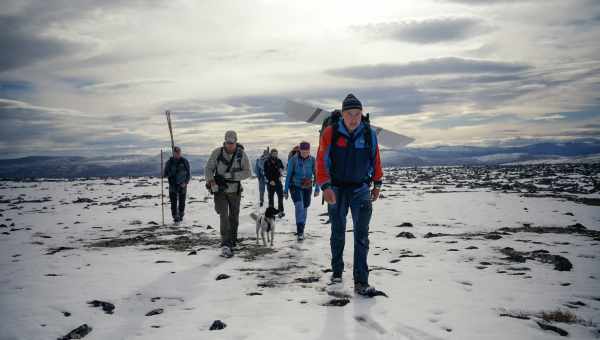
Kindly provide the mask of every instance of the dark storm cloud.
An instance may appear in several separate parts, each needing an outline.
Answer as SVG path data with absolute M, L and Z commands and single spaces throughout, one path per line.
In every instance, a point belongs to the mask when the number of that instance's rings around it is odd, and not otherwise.
M 65 150 L 84 151 L 93 153 L 97 149 L 107 150 L 112 147 L 121 149 L 126 148 L 134 150 L 158 146 L 163 144 L 162 140 L 131 131 L 130 127 L 122 127 L 110 123 L 111 117 L 86 116 L 74 111 L 62 109 L 35 106 L 25 102 L 0 98 L 0 152 L 7 155 L 28 154 L 44 154 L 49 151 Z
M 349 78 L 362 79 L 375 79 L 412 76 L 429 75 L 460 74 L 499 74 L 516 73 L 530 69 L 529 65 L 522 63 L 515 63 L 470 59 L 466 59 L 454 57 L 447 57 L 443 58 L 429 59 L 406 63 L 354 66 L 329 70 L 325 71 L 330 75 Z
M 38 62 L 54 58 L 61 55 L 70 53 L 76 50 L 78 44 L 54 38 L 46 37 L 39 34 L 39 27 L 23 22 L 22 18 L 16 17 L 0 16 L 0 51 L 0 72 L 25 66 Z
M 78 19 L 94 13 L 110 12 L 143 7 L 151 8 L 158 5 L 160 1 L 119 1 L 115 0 L 99 1 L 88 0 L 76 1 L 59 0 L 55 1 L 23 1 L 16 7 L 20 9 L 9 13 L 8 9 L 0 12 L 0 51 L 0 72 L 28 66 L 40 62 L 45 62 L 61 56 L 69 56 L 90 48 L 87 43 L 50 36 L 47 31 L 49 27 L 56 26 L 68 25 L 69 21 Z
M 432 19 L 385 23 L 371 24 L 364 26 L 357 26 L 354 30 L 367 34 L 370 38 L 379 39 L 386 39 L 421 44 L 428 44 L 452 41 L 457 41 L 464 40 L 487 32 L 491 29 L 480 19 L 474 18 L 432 18 Z

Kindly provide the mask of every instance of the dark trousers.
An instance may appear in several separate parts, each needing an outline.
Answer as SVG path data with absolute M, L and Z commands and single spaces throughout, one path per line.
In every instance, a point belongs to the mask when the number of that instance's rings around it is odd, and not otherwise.
M 260 179 L 258 180 L 260 199 L 260 204 L 262 205 L 264 202 L 265 186 L 266 184 L 264 179 Z
M 280 180 L 276 180 L 278 181 L 275 181 L 275 185 L 273 186 L 268 183 L 268 197 L 269 203 L 268 201 L 269 207 L 274 207 L 274 195 L 276 192 L 278 199 L 278 209 L 279 213 L 284 211 L 283 204 L 283 188 L 282 183 Z
M 312 187 L 302 189 L 293 185 L 290 189 L 291 197 L 295 207 L 295 213 L 297 229 L 297 234 L 300 235 L 304 234 L 304 232 L 307 216 L 307 212 L 309 205 L 310 207 L 312 192 Z
M 221 246 L 235 247 L 237 240 L 241 195 L 240 193 L 221 193 L 219 192 L 214 195 L 215 210 L 220 215 L 220 220 Z
M 171 211 L 173 219 L 176 220 L 179 218 L 183 218 L 185 212 L 185 208 L 186 194 L 187 188 L 186 186 L 182 187 L 178 185 L 174 185 L 169 187 L 169 197 L 171 205 Z
M 346 226 L 346 218 L 349 210 L 351 211 L 353 223 L 354 247 L 354 253 L 353 276 L 356 283 L 368 284 L 368 278 L 369 274 L 368 269 L 367 258 L 369 247 L 369 225 L 372 213 L 372 205 L 369 188 L 366 186 L 360 189 L 352 188 L 343 188 L 333 187 L 336 197 L 336 204 L 328 205 L 328 211 L 331 223 L 331 235 L 330 242 L 332 257 L 331 265 L 334 276 L 341 276 L 344 268 L 343 255 L 345 242 Z

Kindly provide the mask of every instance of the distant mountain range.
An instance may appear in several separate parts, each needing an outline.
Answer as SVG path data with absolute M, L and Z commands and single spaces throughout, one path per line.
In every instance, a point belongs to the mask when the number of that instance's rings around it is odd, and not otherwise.
M 584 162 L 600 162 L 600 139 L 583 139 L 575 141 L 560 143 L 554 142 L 532 144 L 526 146 L 508 147 L 443 146 L 428 148 L 406 148 L 399 151 L 383 151 L 381 156 L 384 166 L 422 166 L 445 165 L 482 165 Z M 93 177 L 150 176 L 156 176 L 160 174 L 160 156 L 123 155 L 121 156 L 87 157 L 36 156 L 14 159 L 6 159 L 0 160 L 0 178 L 70 178 Z M 202 175 L 208 156 L 204 155 L 185 155 L 191 165 L 193 175 Z

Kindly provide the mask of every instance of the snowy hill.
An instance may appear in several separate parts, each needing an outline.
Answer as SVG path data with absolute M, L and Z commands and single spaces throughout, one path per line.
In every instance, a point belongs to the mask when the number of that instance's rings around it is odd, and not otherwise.
M 462 146 L 443 146 L 428 148 L 407 148 L 397 151 L 385 149 L 382 153 L 382 161 L 385 166 L 421 166 L 444 165 L 493 165 L 509 163 L 529 162 L 538 163 L 551 163 L 556 160 L 565 163 L 572 159 L 575 162 L 598 162 L 595 156 L 600 155 L 600 140 L 592 139 L 587 139 L 576 142 L 558 143 L 543 143 L 517 147 L 484 147 Z M 157 176 L 160 172 L 160 159 L 158 155 L 153 156 L 137 155 L 122 155 L 89 158 L 79 157 L 31 157 L 0 160 L 0 178 L 22 178 L 26 177 L 43 178 L 76 178 L 99 177 L 140 176 Z M 189 161 L 194 175 L 202 175 L 208 155 L 184 155 Z M 256 153 L 249 152 L 251 160 Z

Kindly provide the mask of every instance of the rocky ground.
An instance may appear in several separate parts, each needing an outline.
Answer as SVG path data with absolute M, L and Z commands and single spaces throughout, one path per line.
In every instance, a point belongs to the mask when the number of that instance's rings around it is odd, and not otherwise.
M 256 211 L 256 182 L 247 180 L 242 207 L 239 246 L 233 259 L 219 258 L 218 217 L 200 179 L 195 179 L 190 188 L 186 220 L 180 225 L 161 225 L 159 178 L 0 181 L 0 311 L 1 319 L 0 339 L 132 339 L 195 339 L 200 338 L 277 339 L 283 336 L 290 339 L 372 338 L 377 339 L 534 339 L 563 338 L 592 339 L 600 337 L 600 170 L 598 163 L 496 167 L 387 168 L 382 199 L 374 203 L 369 262 L 372 284 L 388 295 L 362 299 L 352 294 L 352 224 L 348 224 L 345 283 L 341 289 L 332 289 L 326 283 L 329 277 L 329 221 L 318 198 L 310 209 L 306 240 L 302 243 L 295 242 L 292 204 L 286 200 L 287 215 L 277 223 L 274 248 L 257 245 L 251 213 Z

